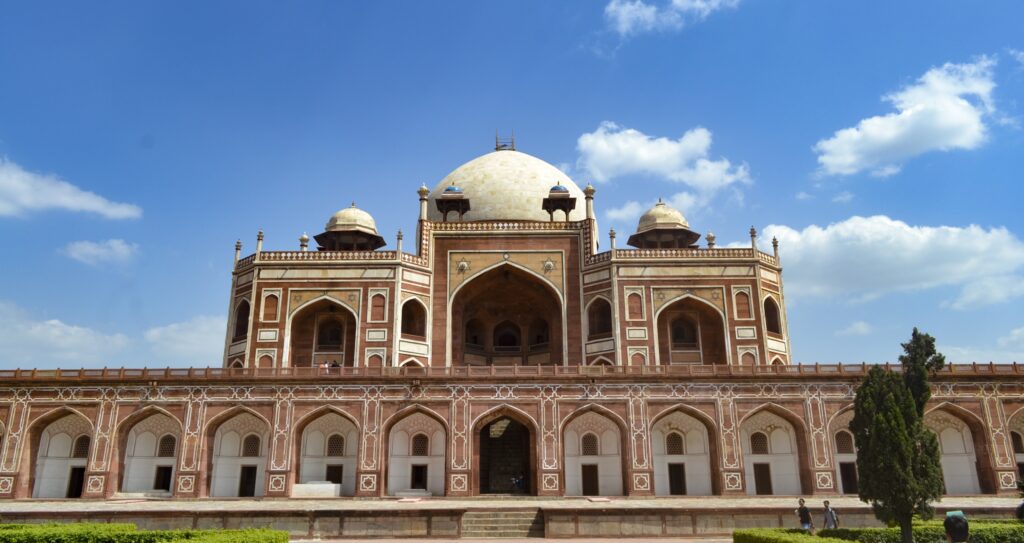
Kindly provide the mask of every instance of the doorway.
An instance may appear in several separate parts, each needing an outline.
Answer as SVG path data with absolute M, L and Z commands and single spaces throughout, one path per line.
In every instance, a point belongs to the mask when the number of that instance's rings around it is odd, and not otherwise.
M 81 498 L 84 487 L 85 467 L 72 467 L 70 470 L 68 486 L 66 496 L 68 498 Z
M 479 494 L 532 494 L 531 443 L 529 428 L 509 417 L 502 417 L 482 427 L 478 435 L 480 456 L 479 485 Z
M 840 469 L 840 476 L 842 487 L 842 492 L 845 494 L 856 494 L 859 492 L 858 479 L 856 468 L 856 464 L 852 462 L 842 462 L 839 467 Z
M 670 495 L 687 495 L 686 482 L 685 463 L 669 463 L 668 467 Z
M 410 488 L 416 490 L 427 490 L 428 472 L 428 465 L 411 465 Z
M 758 495 L 771 495 L 773 494 L 770 464 L 766 463 L 755 463 L 753 465 L 755 492 Z
M 154 490 L 171 491 L 172 467 L 170 466 L 157 466 L 155 473 L 153 488 Z
M 257 475 L 257 466 L 253 465 L 248 465 L 244 466 L 241 466 L 240 471 L 238 497 L 251 497 L 255 496 L 255 491 Z
M 344 465 L 327 465 L 326 467 L 325 480 L 333 484 L 342 484 L 343 478 L 343 471 Z
M 598 466 L 595 464 L 585 464 L 581 466 L 582 488 L 582 494 L 585 496 L 600 496 Z

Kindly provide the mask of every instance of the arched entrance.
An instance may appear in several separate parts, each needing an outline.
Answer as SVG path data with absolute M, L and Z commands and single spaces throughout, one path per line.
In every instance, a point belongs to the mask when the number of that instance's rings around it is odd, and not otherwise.
M 39 432 L 37 452 L 32 468 L 33 481 L 32 498 L 80 498 L 84 491 L 86 466 L 91 448 L 92 425 L 85 417 L 77 413 L 69 412 L 46 425 Z
M 533 275 L 511 265 L 503 265 L 475 277 L 460 289 L 452 303 L 451 315 L 452 329 L 452 359 L 454 365 L 541 365 L 562 363 L 563 349 L 562 313 L 558 293 Z
M 659 312 L 657 319 L 657 348 L 661 364 L 727 364 L 728 360 L 725 329 L 722 316 L 712 305 L 693 297 L 687 296 L 674 302 Z
M 478 471 L 477 478 L 477 490 L 480 494 L 536 495 L 535 472 L 536 458 L 533 433 L 531 427 L 505 413 L 501 413 L 480 422 L 475 433 Z
M 291 321 L 290 344 L 290 366 L 295 367 L 351 367 L 355 365 L 356 321 L 351 311 L 333 300 L 324 299 L 301 309 Z

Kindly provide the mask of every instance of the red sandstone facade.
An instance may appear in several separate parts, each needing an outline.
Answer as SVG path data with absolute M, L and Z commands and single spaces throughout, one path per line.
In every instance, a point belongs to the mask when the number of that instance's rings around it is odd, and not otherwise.
M 524 176 L 555 175 L 512 151 L 496 151 L 455 171 L 430 195 L 422 188 L 415 252 L 377 250 L 382 243 L 369 216 L 357 210 L 340 211 L 317 240 L 323 250 L 281 251 L 263 251 L 261 232 L 255 253 L 242 259 L 236 250 L 223 369 L 190 370 L 0 371 L 0 498 L 26 498 L 80 485 L 80 496 L 97 498 L 130 492 L 170 450 L 172 470 L 157 473 L 155 485 L 177 497 L 208 497 L 252 485 L 256 495 L 284 497 L 336 476 L 340 495 L 383 496 L 409 491 L 461 497 L 489 493 L 642 495 L 692 493 L 716 495 L 751 493 L 833 494 L 852 491 L 845 429 L 863 366 L 791 366 L 780 255 L 759 252 L 751 229 L 751 248 L 699 247 L 681 215 L 659 206 L 641 220 L 639 248 L 598 251 L 592 187 L 570 194 L 584 196 L 585 210 L 566 209 L 554 187 L 542 206 L 559 208 L 545 221 L 521 210 L 535 203 L 510 188 L 507 216 L 494 215 L 494 175 L 527 170 Z M 988 365 L 951 367 L 937 376 L 928 420 L 948 448 L 947 485 L 969 492 L 1013 493 L 1024 454 L 1024 368 Z M 149 432 L 170 448 L 137 453 L 148 438 L 138 425 L 159 416 L 164 429 Z M 432 206 L 464 212 L 463 221 L 435 214 Z M 486 174 L 459 172 L 481 160 Z

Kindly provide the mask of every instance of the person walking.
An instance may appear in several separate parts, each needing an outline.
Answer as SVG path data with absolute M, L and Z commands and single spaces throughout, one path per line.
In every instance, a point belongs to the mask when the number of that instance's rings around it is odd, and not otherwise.
M 799 507 L 795 511 L 798 517 L 801 528 L 811 534 L 813 534 L 814 530 L 810 512 L 806 506 L 804 498 L 800 498 L 798 502 Z
M 825 529 L 835 529 L 839 527 L 839 523 L 837 514 L 834 509 L 832 509 L 828 500 L 824 500 L 824 520 L 823 525 Z

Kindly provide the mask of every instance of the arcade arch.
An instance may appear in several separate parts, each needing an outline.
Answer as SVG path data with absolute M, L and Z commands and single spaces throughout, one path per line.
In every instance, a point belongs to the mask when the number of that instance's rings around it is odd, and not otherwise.
M 427 332 L 427 309 L 419 299 L 415 298 L 410 298 L 402 304 L 401 328 L 401 332 L 403 336 L 422 341 L 426 339 Z
M 180 424 L 170 416 L 161 412 L 156 412 L 146 416 L 133 425 L 127 434 L 123 447 L 124 472 L 121 478 L 120 492 L 129 493 L 154 493 L 168 495 L 172 493 L 175 468 L 180 437 Z
M 829 426 L 834 460 L 836 467 L 836 480 L 838 484 L 837 490 L 842 494 L 857 494 L 859 490 L 858 474 L 856 462 L 857 457 L 853 433 L 849 430 L 849 426 L 852 421 L 854 412 L 851 408 L 847 408 L 835 416 Z
M 39 434 L 38 449 L 32 468 L 33 482 L 32 498 L 80 498 L 84 490 L 86 466 L 90 450 L 92 429 L 91 423 L 83 416 L 77 413 L 69 412 L 44 426 Z
M 1017 468 L 1019 481 L 1024 480 L 1024 409 L 1021 409 L 1011 416 L 1009 422 L 1011 448 Z
M 534 469 L 537 465 L 536 444 L 536 429 L 534 423 L 523 412 L 507 407 L 499 407 L 480 417 L 474 425 L 475 458 L 478 459 L 476 489 L 478 494 L 517 494 L 536 495 L 536 474 Z
M 747 482 L 747 493 L 762 495 L 797 495 L 801 493 L 801 481 L 799 457 L 799 447 L 797 431 L 789 421 L 768 409 L 763 409 L 745 419 L 740 425 L 740 435 L 744 457 L 745 478 Z
M 356 463 L 358 440 L 358 431 L 355 424 L 349 419 L 332 410 L 310 415 L 301 427 L 298 472 L 293 492 L 302 490 L 301 485 L 317 482 L 328 482 L 338 486 L 336 496 L 351 496 L 355 494 L 356 486 Z
M 588 411 L 577 416 L 565 425 L 563 435 L 565 478 L 565 492 L 567 496 L 600 496 L 623 495 L 623 456 L 621 448 L 622 439 L 619 425 L 607 416 L 594 411 Z
M 209 494 L 213 497 L 241 497 L 262 496 L 264 492 L 265 469 L 269 442 L 269 427 L 265 420 L 247 411 L 243 411 L 221 422 L 216 429 L 213 443 Z
M 944 409 L 938 408 L 926 413 L 924 420 L 925 425 L 936 434 L 939 444 L 946 495 L 979 494 L 983 491 L 979 475 L 975 433 L 965 420 Z
M 693 416 L 681 411 L 677 410 L 660 417 L 652 426 L 651 436 L 654 464 L 654 487 L 656 495 L 712 495 L 712 465 L 710 459 L 710 443 L 708 430 L 705 424 Z
M 473 278 L 458 290 L 453 300 L 450 313 L 453 324 L 451 331 L 452 360 L 455 365 L 534 365 L 561 364 L 563 355 L 562 309 L 558 293 L 542 280 L 528 272 L 506 263 Z
M 439 420 L 420 411 L 416 411 L 403 417 L 391 426 L 388 436 L 387 495 L 413 494 L 443 496 L 445 492 L 445 472 L 446 430 Z

